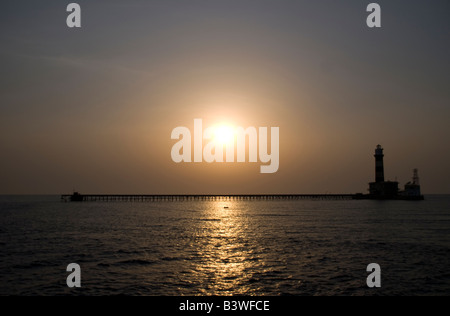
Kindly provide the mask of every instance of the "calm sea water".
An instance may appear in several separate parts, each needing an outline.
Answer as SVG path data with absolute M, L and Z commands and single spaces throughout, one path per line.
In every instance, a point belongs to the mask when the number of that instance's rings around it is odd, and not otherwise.
M 117 295 L 374 295 L 450 295 L 450 196 L 428 196 L 426 201 L 415 202 L 399 201 L 252 201 L 113 203 L 61 203 L 58 196 L 1 196 L 0 201 L 0 295 Z M 66 284 L 66 266 L 73 261 L 81 266 L 82 288 L 70 290 Z M 368 289 L 366 283 L 368 263 L 378 263 L 382 270 L 382 289 Z

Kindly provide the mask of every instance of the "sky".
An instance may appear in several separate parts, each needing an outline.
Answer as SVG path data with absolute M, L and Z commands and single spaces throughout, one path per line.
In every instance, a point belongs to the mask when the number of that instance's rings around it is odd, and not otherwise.
M 399 181 L 401 186 L 412 179 L 412 169 L 418 168 L 423 192 L 427 194 L 450 194 L 450 58 L 450 1 L 380 0 L 382 28 L 368 28 L 366 24 L 368 1 L 235 0 L 77 1 L 81 8 L 81 28 L 67 28 L 67 1 L 5 1 L 1 3 L 0 19 L 0 194 L 61 194 L 76 191 L 94 194 L 224 194 L 283 193 L 347 193 L 366 192 L 370 181 L 374 181 L 374 149 L 379 143 L 385 148 L 385 173 L 387 179 Z M 280 165 L 277 173 L 260 174 L 260 163 L 176 163 L 171 160 L 172 130 L 180 125 L 194 130 L 194 119 L 202 118 L 205 127 L 223 123 L 245 127 L 280 127 Z

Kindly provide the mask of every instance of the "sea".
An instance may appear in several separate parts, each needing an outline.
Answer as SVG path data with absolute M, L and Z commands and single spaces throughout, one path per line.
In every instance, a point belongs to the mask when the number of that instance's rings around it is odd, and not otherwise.
M 71 295 L 101 296 L 108 295 L 151 296 L 346 296 L 381 295 L 422 296 L 450 294 L 450 195 L 430 195 L 423 201 L 375 201 L 367 200 L 325 201 L 321 200 L 271 201 L 229 201 L 222 199 L 214 201 L 106 202 L 62 202 L 59 196 L 0 196 L 0 295 L 40 296 Z M 77 263 L 80 268 L 81 288 L 68 288 L 67 278 L 72 273 L 66 269 L 70 263 Z M 381 287 L 369 288 L 367 280 L 372 273 L 366 269 L 372 263 L 379 264 Z

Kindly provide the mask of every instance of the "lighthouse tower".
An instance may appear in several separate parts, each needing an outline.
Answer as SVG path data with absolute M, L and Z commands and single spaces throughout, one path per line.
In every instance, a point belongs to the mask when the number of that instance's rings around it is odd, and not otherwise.
M 380 183 L 385 181 L 384 174 L 384 166 L 383 157 L 384 159 L 383 149 L 381 145 L 378 145 L 375 150 L 375 156 L 374 154 L 375 160 L 375 174 L 376 176 L 375 181 L 376 183 Z
M 385 181 L 384 170 L 384 157 L 382 145 L 378 145 L 375 150 L 375 182 L 369 183 L 369 190 L 371 198 L 378 199 L 393 199 L 397 197 L 399 191 L 398 186 L 398 182 L 394 181 Z

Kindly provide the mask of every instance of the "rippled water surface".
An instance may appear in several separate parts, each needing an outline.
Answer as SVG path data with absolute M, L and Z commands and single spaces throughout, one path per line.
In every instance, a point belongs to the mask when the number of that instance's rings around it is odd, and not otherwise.
M 0 295 L 57 295 L 61 294 L 106 295 L 299 295 L 413 295 L 450 294 L 450 196 L 429 196 L 426 201 L 415 202 L 401 201 L 246 201 L 113 203 L 62 203 L 57 196 L 32 197 L 2 196 L 0 202 Z M 66 287 L 66 266 L 73 262 L 79 263 L 82 271 L 82 288 L 74 290 Z M 374 262 L 380 264 L 382 271 L 382 289 L 368 289 L 366 285 L 367 265 Z

